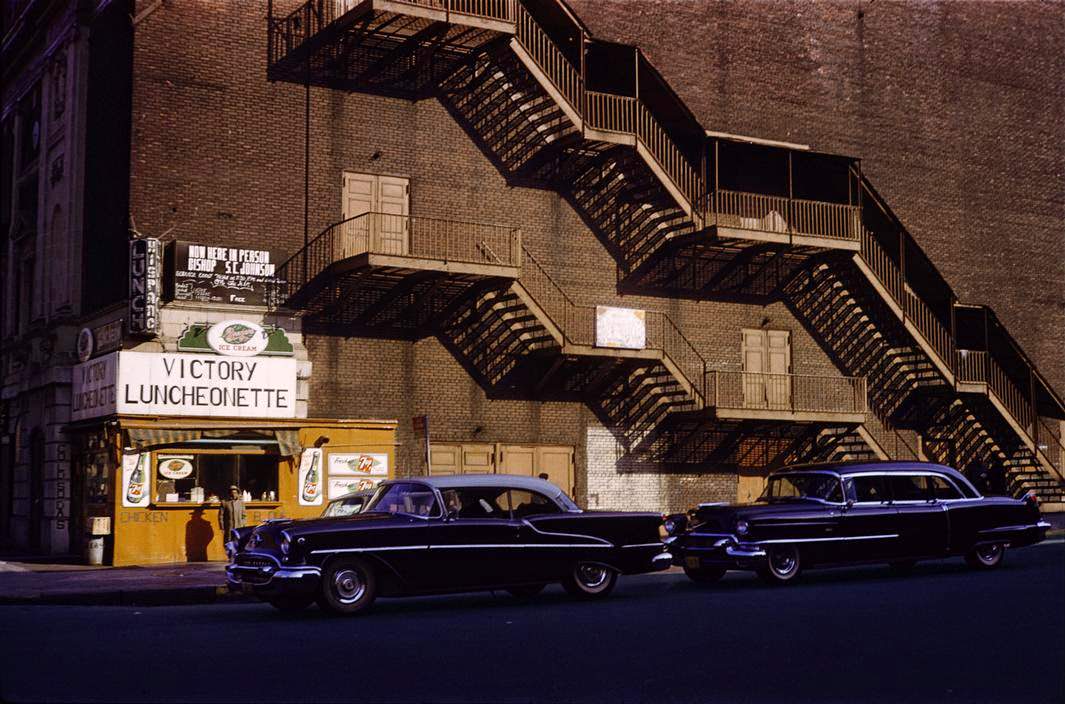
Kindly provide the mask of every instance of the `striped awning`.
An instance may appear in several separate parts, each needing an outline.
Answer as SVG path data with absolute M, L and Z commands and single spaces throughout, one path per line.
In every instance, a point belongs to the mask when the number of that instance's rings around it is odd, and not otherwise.
M 298 456 L 302 450 L 298 437 L 298 429 L 270 429 L 252 430 L 240 428 L 127 428 L 130 447 L 137 449 L 146 449 L 159 446 L 186 443 L 207 439 L 222 439 L 238 436 L 242 439 L 261 439 L 264 444 L 276 443 L 280 454 L 287 456 Z

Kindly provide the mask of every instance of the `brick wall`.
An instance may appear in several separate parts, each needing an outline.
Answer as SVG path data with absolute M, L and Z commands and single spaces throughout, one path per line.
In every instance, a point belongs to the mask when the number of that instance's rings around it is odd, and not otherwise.
M 596 36 L 639 45 L 708 129 L 809 144 L 818 149 L 861 156 L 863 170 L 965 302 L 990 304 L 1059 393 L 1065 394 L 1065 130 L 1061 117 L 1065 110 L 1065 7 L 1062 3 L 906 2 L 828 2 L 768 0 L 757 2 L 574 0 L 570 3 Z
M 304 87 L 266 81 L 264 16 L 248 9 L 255 3 L 175 4 L 163 6 L 136 26 L 131 211 L 141 232 L 209 243 L 272 247 L 287 255 L 303 244 Z M 311 119 L 310 235 L 341 218 L 341 171 L 349 170 L 411 177 L 411 214 L 506 224 L 522 228 L 525 245 L 578 303 L 620 305 L 667 311 L 714 367 L 740 368 L 740 327 L 762 327 L 792 330 L 794 370 L 799 373 L 837 373 L 830 359 L 781 304 L 712 303 L 617 295 L 614 261 L 566 202 L 553 192 L 510 186 L 437 100 L 415 102 L 312 88 Z M 617 478 L 616 457 L 597 448 L 609 436 L 583 404 L 493 400 L 434 337 L 414 342 L 308 335 L 303 338 L 314 366 L 310 389 L 310 416 L 393 418 L 400 420 L 398 471 L 421 472 L 421 458 L 408 426 L 411 415 L 429 414 L 435 440 L 540 443 L 575 445 L 578 495 L 595 494 L 602 506 L 623 507 L 629 501 L 657 510 L 656 500 L 678 510 L 698 500 L 735 497 L 735 477 L 632 476 L 611 488 L 610 477 Z M 636 486 L 655 487 L 652 493 L 633 494 Z

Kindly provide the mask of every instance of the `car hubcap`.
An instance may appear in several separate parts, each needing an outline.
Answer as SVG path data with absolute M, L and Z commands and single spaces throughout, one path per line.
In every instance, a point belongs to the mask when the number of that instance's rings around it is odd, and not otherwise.
M 582 564 L 577 567 L 577 577 L 583 586 L 589 589 L 596 589 L 602 587 L 607 581 L 609 577 L 609 572 L 606 568 L 599 566 L 586 564 Z
M 998 557 L 1001 551 L 1001 546 L 996 544 L 982 547 L 977 549 L 977 555 L 984 563 L 993 563 Z
M 362 597 L 365 592 L 365 583 L 361 576 L 357 571 L 350 569 L 344 569 L 337 572 L 334 579 L 334 586 L 337 597 L 342 603 L 352 603 L 357 601 Z
M 773 554 L 771 558 L 771 565 L 773 569 L 778 575 L 785 576 L 789 575 L 793 570 L 795 566 L 795 557 L 789 552 L 778 551 Z

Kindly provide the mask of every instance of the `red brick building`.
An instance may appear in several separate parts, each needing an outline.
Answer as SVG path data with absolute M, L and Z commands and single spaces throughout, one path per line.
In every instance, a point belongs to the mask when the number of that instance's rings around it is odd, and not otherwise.
M 545 472 L 588 507 L 678 510 L 700 501 L 748 497 L 768 470 L 785 462 L 866 457 L 928 458 L 998 475 L 1003 489 L 1061 500 L 1065 314 L 1062 107 L 1062 8 L 1035 4 L 713 4 L 481 0 L 9 3 L 4 39 L 4 466 L 5 531 L 14 543 L 67 551 L 66 517 L 91 515 L 86 476 L 93 445 L 188 448 L 188 437 L 129 435 L 121 413 L 80 413 L 79 369 L 117 349 L 154 355 L 195 354 L 189 335 L 230 319 L 283 332 L 297 361 L 291 417 L 399 420 L 392 474 L 459 471 Z M 251 281 L 252 300 L 206 300 L 177 275 L 191 260 L 171 242 L 267 253 L 283 284 Z M 130 238 L 161 243 L 160 308 L 150 325 L 130 305 Z M 109 333 L 124 319 L 118 340 L 75 356 L 78 329 Z M 431 468 L 409 418 L 429 416 Z M 156 412 L 172 427 L 199 411 Z

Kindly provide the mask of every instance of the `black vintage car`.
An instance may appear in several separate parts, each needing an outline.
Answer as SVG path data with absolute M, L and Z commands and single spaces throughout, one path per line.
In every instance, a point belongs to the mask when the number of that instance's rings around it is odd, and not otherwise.
M 672 558 L 660 539 L 662 515 L 653 513 L 593 512 L 581 511 L 565 493 L 545 480 L 501 475 L 470 475 L 397 480 L 382 483 L 362 511 L 346 517 L 305 520 L 276 519 L 256 527 L 237 529 L 226 547 L 231 559 L 227 572 L 230 588 L 250 592 L 282 610 L 300 610 L 315 601 L 324 609 L 335 614 L 352 614 L 366 610 L 376 597 L 477 590 L 503 589 L 523 598 L 535 595 L 549 583 L 560 582 L 569 593 L 586 598 L 605 597 L 613 588 L 618 576 L 669 568 Z
M 999 496 L 983 496 L 957 471 L 946 466 L 916 462 L 860 462 L 793 466 L 771 474 L 763 494 L 754 504 L 703 504 L 688 512 L 667 518 L 665 525 L 674 560 L 694 582 L 716 582 L 730 569 L 754 570 L 770 583 L 792 583 L 804 568 L 875 562 L 889 563 L 898 573 L 910 570 L 918 560 L 963 556 L 971 566 L 987 570 L 1000 565 L 1007 547 L 1029 546 L 1044 539 L 1049 524 L 1043 521 L 1034 496 L 1020 500 Z

